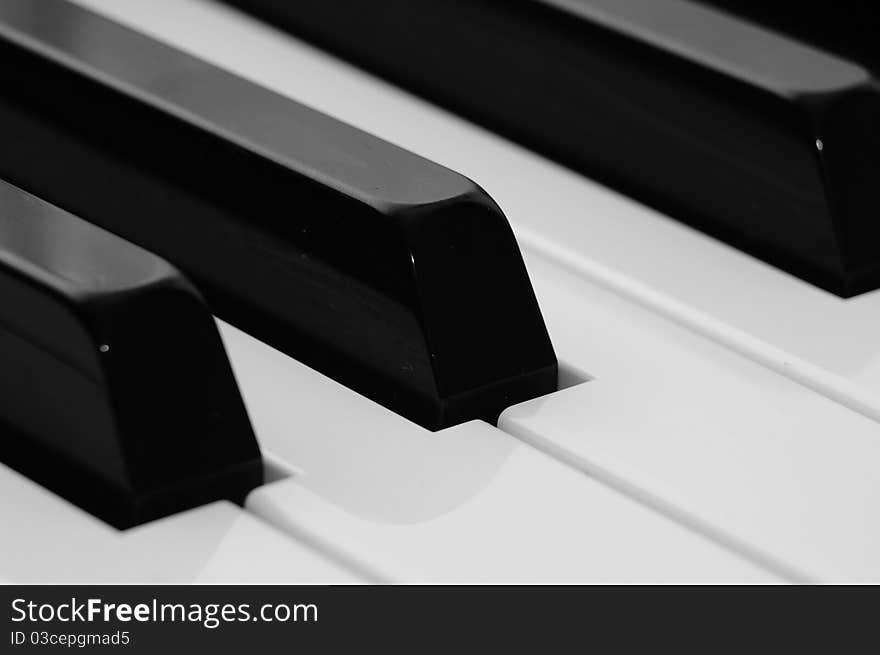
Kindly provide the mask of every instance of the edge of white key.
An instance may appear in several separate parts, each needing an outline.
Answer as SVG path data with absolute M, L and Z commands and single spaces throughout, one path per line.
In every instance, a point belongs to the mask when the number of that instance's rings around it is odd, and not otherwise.
M 0 522 L 3 526 L 3 536 L 0 540 L 0 577 L 12 583 L 246 583 L 353 584 L 365 582 L 359 576 L 261 521 L 230 502 L 220 501 L 166 517 L 125 531 L 117 530 L 0 463 L 0 496 L 8 501 L 0 504 Z
M 875 470 L 880 459 L 880 435 L 877 424 L 820 397 L 797 417 L 786 407 L 749 403 L 747 413 L 733 399 L 725 408 L 724 401 L 689 407 L 676 393 L 645 381 L 629 384 L 596 380 L 509 408 L 501 415 L 500 427 L 566 463 L 785 576 L 800 582 L 864 583 L 880 581 L 880 491 Z

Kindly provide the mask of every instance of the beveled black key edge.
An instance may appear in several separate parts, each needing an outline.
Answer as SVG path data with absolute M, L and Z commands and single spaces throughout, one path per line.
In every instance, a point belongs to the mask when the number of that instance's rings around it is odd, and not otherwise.
M 85 389 L 103 403 L 90 408 L 107 414 L 92 425 L 111 430 L 89 442 L 68 442 L 92 423 L 56 427 L 54 434 L 40 432 L 41 419 L 27 426 L 16 424 L 16 410 L 2 404 L 16 401 L 7 394 L 0 401 L 0 461 L 104 521 L 121 529 L 222 499 L 241 503 L 249 491 L 263 483 L 262 457 L 212 316 L 195 288 L 172 266 L 149 252 L 0 180 L 0 282 L 6 290 L 21 289 L 36 305 L 5 304 L 0 312 L 0 359 L 5 375 L 28 370 L 26 377 L 6 380 L 35 412 L 57 413 L 63 406 L 70 416 L 77 416 L 76 398 L 53 393 L 65 387 L 51 384 L 47 375 L 64 374 L 69 383 Z M 111 360 L 127 345 L 113 336 L 120 324 L 114 313 L 168 292 L 186 301 L 188 309 L 198 314 L 203 334 L 216 339 L 203 354 L 221 357 L 205 375 L 225 375 L 224 380 L 211 379 L 222 399 L 224 415 L 207 436 L 216 451 L 199 456 L 197 467 L 177 467 L 175 443 L 148 432 L 140 443 L 126 441 L 136 437 L 136 425 L 119 421 L 128 409 Z M 71 348 L 87 349 L 86 356 L 95 358 L 95 366 L 87 365 L 44 337 L 30 338 L 25 319 L 38 320 L 54 316 L 70 320 L 54 337 L 69 338 L 71 328 L 84 336 L 71 344 Z M 133 388 L 142 412 L 156 413 L 154 403 L 163 401 L 162 393 L 150 394 L 149 378 Z M 144 448 L 163 449 L 145 459 L 146 465 L 163 467 L 161 476 L 144 475 L 143 462 L 135 461 Z M 187 339 L 179 324 L 170 326 L 171 339 Z M 175 421 L 183 416 L 166 410 L 164 418 Z M 182 369 L 166 367 L 161 370 L 176 377 Z M 118 276 L 111 270 L 113 261 L 121 265 Z M 48 306 L 61 313 L 45 314 L 41 309 Z M 10 314 L 16 317 L 16 326 L 9 325 Z M 198 422 L 210 432 L 212 423 Z M 146 324 L 144 332 L 149 338 L 152 328 Z M 23 362 L 32 362 L 32 367 L 22 369 Z M 123 467 L 113 473 L 108 465 Z M 83 453 L 76 459 L 70 449 Z M 100 458 L 94 448 L 105 449 Z M 194 400 L 199 391 L 190 389 Z M 51 245 L 44 253 L 39 247 Z

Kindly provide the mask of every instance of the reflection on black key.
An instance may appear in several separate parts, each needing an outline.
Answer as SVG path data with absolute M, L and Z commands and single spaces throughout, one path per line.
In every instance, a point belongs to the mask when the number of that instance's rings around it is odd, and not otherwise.
M 880 91 L 867 68 L 712 8 L 680 0 L 385 0 L 380 6 L 356 0 L 229 0 L 371 70 L 443 104 L 822 287 L 845 297 L 880 286 L 880 225 L 875 185 L 880 176 L 880 128 Z
M 516 243 L 505 217 L 489 197 L 466 178 L 189 56 L 62 1 L 0 0 L 0 172 L 18 185 L 163 256 L 193 278 L 219 316 L 428 428 L 439 428 L 478 417 L 494 421 L 506 406 L 556 389 L 556 360 Z
M 862 0 L 836 0 L 833 4 L 825 3 L 801 2 L 794 8 L 791 3 L 779 0 L 698 0 L 704 4 L 714 6 L 749 19 L 804 41 L 814 44 L 861 63 L 876 73 L 880 68 L 880 41 L 877 37 L 876 4 Z
M 260 453 L 211 314 L 190 284 L 164 260 L 0 180 L 0 460 L 119 528 L 126 527 L 218 499 L 240 500 L 263 479 Z

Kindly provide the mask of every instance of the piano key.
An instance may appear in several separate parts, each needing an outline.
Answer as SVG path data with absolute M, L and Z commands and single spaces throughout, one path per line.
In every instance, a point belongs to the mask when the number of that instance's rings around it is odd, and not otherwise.
M 872 328 L 880 319 L 880 293 L 869 293 L 847 299 L 836 297 L 665 216 L 422 101 L 220 4 L 189 0 L 158 0 L 150 3 L 77 0 L 83 4 L 145 31 L 336 117 L 478 179 L 506 211 L 523 250 L 552 258 L 589 280 L 685 326 L 864 415 L 880 420 L 880 348 Z M 233 52 L 226 46 L 230 41 L 244 45 Z M 187 27 L 193 23 L 206 26 L 197 32 Z
M 130 584 L 143 583 L 229 583 L 351 584 L 365 581 L 361 577 L 310 548 L 280 533 L 229 502 L 221 501 L 193 509 L 124 531 L 117 531 L 6 467 L 0 464 L 0 497 L 16 501 L 2 503 L 3 538 L 0 542 L 0 577 L 11 583 L 27 584 L 50 583 Z
M 228 0 L 320 46 L 618 189 L 841 296 L 854 295 L 880 286 L 880 255 L 873 246 L 877 236 L 871 217 L 879 207 L 872 193 L 878 167 L 866 153 L 880 146 L 872 118 L 880 108 L 877 82 L 865 67 L 714 9 L 683 0 L 434 0 L 385 2 L 382 11 L 355 0 L 282 2 L 278 0 Z
M 24 188 L 169 259 L 197 282 L 215 312 L 379 402 L 432 429 L 475 418 L 493 421 L 505 406 L 555 389 L 556 360 L 511 230 L 496 204 L 470 180 L 195 58 L 61 0 L 1 0 L 0 5 L 0 51 L 4 59 L 0 105 L 0 173 Z
M 562 362 L 574 368 L 588 367 L 594 380 L 506 410 L 498 426 L 566 463 L 793 580 L 838 583 L 880 581 L 880 499 L 875 470 L 880 457 L 880 429 L 877 424 L 707 340 L 697 337 L 538 256 L 526 258 Z M 615 350 L 603 355 L 599 346 L 614 335 Z
M 221 323 L 221 331 L 263 447 L 302 472 L 293 477 L 265 486 L 248 496 L 247 509 L 294 537 L 340 560 L 372 579 L 404 583 L 697 581 L 773 582 L 781 579 L 707 541 L 484 423 L 475 420 L 434 434 L 392 413 L 232 327 Z
M 0 410 L 0 459 L 116 526 L 125 527 L 218 499 L 240 499 L 262 480 L 261 456 L 213 320 L 197 291 L 168 262 L 0 180 Z
M 816 3 L 801 3 L 795 11 L 791 6 L 777 0 L 699 0 L 704 4 L 708 4 L 790 35 L 808 43 L 820 44 L 824 48 L 862 63 L 876 72 L 880 66 L 880 52 L 874 28 L 875 14 L 871 5 L 860 0 L 846 0 L 835 2 L 833 6 Z

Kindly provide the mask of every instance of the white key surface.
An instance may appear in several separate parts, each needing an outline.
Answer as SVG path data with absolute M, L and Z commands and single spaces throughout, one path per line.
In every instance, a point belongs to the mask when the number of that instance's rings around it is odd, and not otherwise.
M 227 502 L 217 502 L 123 531 L 111 527 L 7 467 L 0 465 L 0 496 L 8 501 L 2 504 L 3 535 L 0 539 L 0 578 L 11 583 L 260 583 L 317 584 L 355 584 L 366 581 L 350 570 L 260 521 L 239 507 Z
M 538 257 L 529 258 L 529 268 L 561 360 L 595 374 L 595 380 L 505 410 L 498 426 L 593 476 L 795 579 L 828 582 L 880 581 L 880 491 L 875 467 L 880 460 L 880 425 L 706 339 L 702 339 Z
M 396 582 L 770 582 L 779 580 L 756 566 L 485 423 L 475 421 L 432 434 L 230 326 L 221 324 L 221 331 L 261 445 L 300 471 L 291 478 L 256 489 L 248 498 L 247 508 L 291 535 L 339 558 L 373 578 Z
M 511 221 L 523 247 L 564 262 L 580 274 L 681 323 L 860 412 L 880 421 L 880 341 L 873 336 L 880 321 L 880 291 L 845 301 L 801 281 L 408 94 L 223 5 L 205 0 L 74 0 L 79 4 L 96 10 L 291 97 L 472 177 L 496 199 Z

